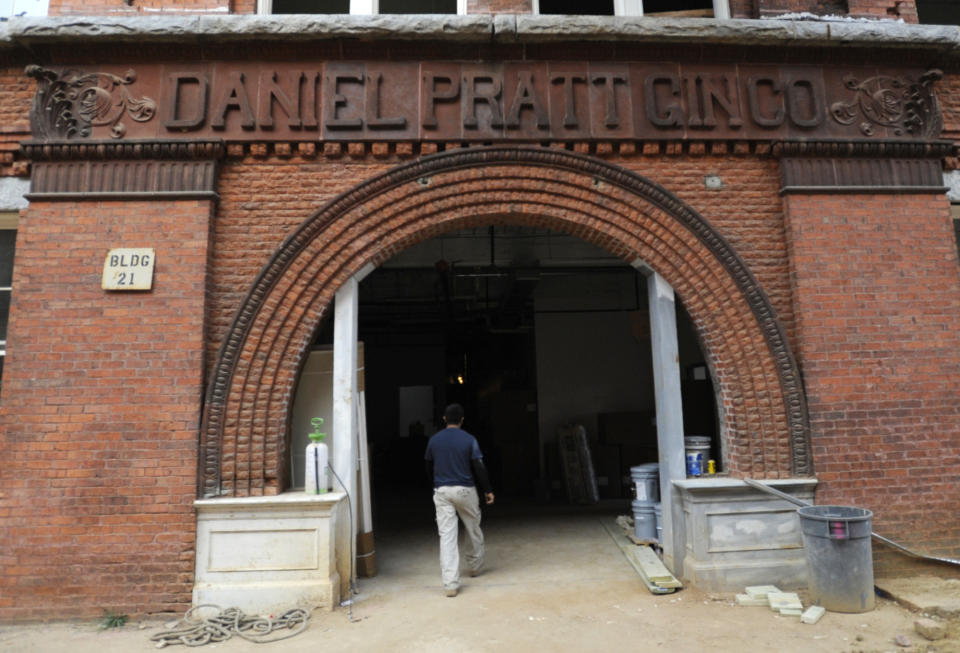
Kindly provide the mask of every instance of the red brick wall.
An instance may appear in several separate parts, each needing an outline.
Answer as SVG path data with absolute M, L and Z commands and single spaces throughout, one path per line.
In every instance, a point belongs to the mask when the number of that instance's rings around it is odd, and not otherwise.
M 14 132 L 24 133 L 29 132 L 29 112 L 36 86 L 35 80 L 24 75 L 22 68 L 0 68 L 0 134 L 6 134 Z
M 943 137 L 955 140 L 960 139 L 960 75 L 944 75 L 943 80 L 937 83 L 935 88 L 943 115 L 944 127 Z
M 204 297 L 209 205 L 195 202 L 129 203 L 33 204 L 21 224 L 11 336 L 0 416 L 8 465 L 2 478 L 0 512 L 9 526 L 0 537 L 0 618 L 36 618 L 65 613 L 94 616 L 104 607 L 134 613 L 158 609 L 180 610 L 189 599 L 193 566 L 195 454 L 202 382 Z M 953 525 L 960 466 L 957 400 L 951 390 L 960 357 L 955 325 L 960 314 L 960 285 L 946 202 L 941 197 L 851 196 L 788 197 L 789 219 L 785 226 L 775 162 L 751 155 L 703 156 L 658 154 L 611 157 L 611 161 L 660 183 L 693 206 L 725 235 L 757 276 L 796 342 L 809 394 L 821 502 L 847 503 L 875 509 L 877 530 L 924 550 L 955 555 L 960 532 Z M 243 295 L 280 241 L 314 210 L 340 192 L 397 164 L 399 159 L 294 156 L 234 158 L 223 167 L 211 262 L 209 352 L 218 346 Z M 158 247 L 157 285 L 152 293 L 108 294 L 99 289 L 99 270 L 107 246 L 131 242 Z M 725 188 L 707 191 L 702 180 L 707 173 L 721 176 Z M 880 557 L 879 571 L 892 569 L 901 559 Z M 776 459 L 755 471 L 778 472 Z
M 756 18 L 756 0 L 729 0 L 730 14 L 732 18 Z
M 612 161 L 660 184 L 689 204 L 718 229 L 748 265 L 769 297 L 786 331 L 791 347 L 795 347 L 793 309 L 783 219 L 783 207 L 778 194 L 780 185 L 778 164 L 775 160 L 751 155 L 728 155 L 721 156 L 648 156 Z M 721 189 L 706 189 L 704 179 L 707 175 L 716 175 L 724 182 Z
M 820 15 L 847 15 L 854 17 L 881 19 L 901 19 L 908 23 L 918 23 L 915 0 L 731 0 L 731 15 L 735 17 L 753 18 L 748 7 L 755 2 L 761 16 L 773 16 L 786 13 L 799 12 L 808 12 Z
M 278 464 L 285 460 L 276 447 L 286 424 L 285 401 L 292 389 L 299 354 L 325 301 L 348 272 L 338 252 L 352 252 L 380 263 L 393 252 L 440 231 L 438 217 L 431 214 L 434 204 L 446 206 L 443 218 L 451 222 L 444 230 L 470 226 L 461 215 L 460 192 L 451 197 L 429 199 L 401 197 L 420 188 L 404 188 L 360 212 L 369 225 L 339 233 L 359 217 L 341 216 L 324 236 L 316 258 L 285 268 L 292 277 L 274 285 L 280 295 L 263 300 L 283 310 L 260 312 L 238 354 L 240 366 L 232 377 L 224 420 L 231 425 L 223 434 L 223 490 L 243 496 L 278 492 Z M 639 213 L 631 218 L 607 216 L 580 219 L 574 203 L 561 220 L 536 213 L 511 216 L 511 223 L 551 226 L 595 242 L 630 261 L 640 255 L 663 271 L 704 329 L 704 336 L 718 366 L 727 421 L 729 470 L 773 478 L 790 475 L 790 457 L 781 389 L 754 316 L 727 284 L 726 273 L 717 269 L 717 261 L 698 249 L 701 245 L 665 214 L 645 208 L 635 195 L 623 199 L 616 190 L 604 187 L 602 205 L 623 203 Z M 256 272 L 299 217 L 302 204 L 328 196 L 370 177 L 382 163 L 320 158 L 314 164 L 270 159 L 225 169 L 220 190 L 223 200 L 218 225 L 211 313 L 211 349 L 220 343 Z M 727 225 L 729 241 L 746 249 L 749 264 L 778 291 L 779 305 L 789 314 L 789 287 L 775 169 L 769 162 L 746 155 L 724 157 L 640 154 L 616 162 L 631 165 L 675 191 L 680 187 L 707 218 Z M 501 207 L 501 197 L 531 192 L 532 182 L 521 176 L 473 200 L 492 216 L 518 211 Z M 405 227 L 396 228 L 378 204 L 389 199 L 389 207 L 408 205 L 421 208 L 396 217 Z M 721 191 L 706 191 L 703 176 L 720 171 L 728 187 Z M 233 456 L 235 442 L 250 441 L 242 456 Z M 547 213 L 566 200 L 558 197 L 542 205 Z M 551 193 L 541 189 L 529 201 L 540 202 Z M 478 220 L 489 220 L 470 205 L 468 213 Z M 301 273 L 313 281 L 307 289 L 298 280 Z M 608 231 L 595 226 L 610 220 Z M 444 181 L 436 191 L 453 188 Z M 258 410 L 244 409 L 254 400 Z M 671 255 L 674 249 L 691 253 Z
M 0 176 L 27 175 L 26 164 L 18 160 L 19 142 L 29 136 L 29 110 L 35 89 L 35 81 L 22 74 L 23 67 L 12 67 L 8 68 L 0 68 Z
M 33 203 L 20 222 L 0 421 L 5 465 L 0 473 L 0 620 L 100 615 L 103 608 L 131 614 L 162 610 L 180 611 L 189 603 L 194 561 L 197 436 L 203 387 L 203 321 L 210 205 L 206 201 Z M 156 247 L 154 290 L 137 292 L 105 292 L 99 285 L 106 250 L 116 246 Z
M 960 538 L 960 400 L 956 379 L 960 366 L 960 272 L 947 201 L 943 196 L 877 195 L 789 195 L 786 202 L 800 359 L 809 401 L 814 458 L 819 484 L 817 503 L 857 506 L 874 510 L 874 530 L 890 538 L 931 553 L 957 555 Z M 887 571 L 910 560 L 879 549 L 878 571 Z
M 389 169 L 399 162 L 357 162 L 313 156 L 309 158 L 267 159 L 249 156 L 226 163 L 221 170 L 218 189 L 221 199 L 217 207 L 214 241 L 212 248 L 212 272 L 210 292 L 208 350 L 211 364 L 236 311 L 257 275 L 286 236 L 325 203 L 367 178 Z
M 208 350 L 210 362 L 253 279 L 288 233 L 326 202 L 355 185 L 402 162 L 398 159 L 392 161 L 329 159 L 321 155 L 309 157 L 234 159 L 221 168 L 213 257 Z M 779 196 L 779 171 L 774 159 L 749 156 L 639 156 L 610 158 L 612 162 L 663 185 L 691 205 L 724 234 L 745 261 L 764 288 L 785 327 L 792 346 L 794 329 L 782 206 Z M 725 185 L 719 190 L 706 190 L 703 179 L 707 174 L 719 174 Z
M 918 23 L 915 0 L 849 0 L 849 16 L 888 19 L 902 19 L 908 23 Z

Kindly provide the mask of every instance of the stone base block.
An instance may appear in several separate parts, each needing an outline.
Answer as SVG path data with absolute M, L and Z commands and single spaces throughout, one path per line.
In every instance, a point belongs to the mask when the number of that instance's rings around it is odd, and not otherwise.
M 332 609 L 338 604 L 349 569 L 349 525 L 343 494 L 306 495 L 300 492 L 292 492 L 278 496 L 198 500 L 195 504 L 197 511 L 197 555 L 193 604 L 214 604 L 223 608 L 236 607 L 250 614 L 278 614 L 295 607 Z
M 755 561 L 742 560 L 723 563 L 712 563 L 708 561 L 699 561 L 688 555 L 684 562 L 684 570 L 686 578 L 690 583 L 705 591 L 726 592 L 742 592 L 745 587 L 760 581 L 776 579 L 777 585 L 785 589 L 801 589 L 807 586 L 807 572 L 805 559 L 801 548 L 799 560 L 797 557 Z
M 264 615 L 271 614 L 276 616 L 285 611 L 296 607 L 321 608 L 329 609 L 339 604 L 339 575 L 326 582 L 306 581 L 284 581 L 268 582 L 260 581 L 248 583 L 236 582 L 227 584 L 219 583 L 198 583 L 193 588 L 193 605 L 214 604 L 222 608 L 238 607 L 246 613 Z
M 739 480 L 722 478 L 701 478 L 674 482 L 684 515 L 684 541 L 683 576 L 687 581 L 706 591 L 729 592 L 742 592 L 746 586 L 772 584 L 782 589 L 797 589 L 807 586 L 807 569 L 796 505 L 751 487 Z M 765 482 L 774 488 L 803 500 L 812 501 L 816 479 L 785 479 Z

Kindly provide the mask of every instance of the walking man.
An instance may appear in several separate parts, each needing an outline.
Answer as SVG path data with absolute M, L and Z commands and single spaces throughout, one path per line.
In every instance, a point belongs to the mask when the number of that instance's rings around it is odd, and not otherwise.
M 462 405 L 454 403 L 445 408 L 444 418 L 445 428 L 439 431 L 429 440 L 425 454 L 425 461 L 428 475 L 433 481 L 437 523 L 440 540 L 440 559 L 443 584 L 447 597 L 455 597 L 459 589 L 458 515 L 463 522 L 469 539 L 469 546 L 466 553 L 470 576 L 477 576 L 481 572 L 484 559 L 484 540 L 480 525 L 481 517 L 477 487 L 483 492 L 486 504 L 494 504 L 494 498 L 476 438 L 461 428 L 464 420 Z

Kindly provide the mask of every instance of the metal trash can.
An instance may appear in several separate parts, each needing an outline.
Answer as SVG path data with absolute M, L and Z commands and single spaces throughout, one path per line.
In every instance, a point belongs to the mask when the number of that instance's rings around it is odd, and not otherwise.
M 859 613 L 872 610 L 875 606 L 874 582 L 871 544 L 872 512 L 865 509 L 842 506 L 809 506 L 798 509 L 807 564 L 809 597 L 812 604 L 821 606 L 830 611 L 850 613 Z

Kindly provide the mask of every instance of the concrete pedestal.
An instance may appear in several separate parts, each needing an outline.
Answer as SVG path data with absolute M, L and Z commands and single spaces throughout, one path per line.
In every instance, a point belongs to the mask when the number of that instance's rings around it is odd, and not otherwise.
M 684 552 L 683 577 L 702 590 L 724 592 L 741 591 L 748 585 L 774 584 L 783 589 L 806 587 L 806 563 L 796 505 L 750 487 L 741 480 L 720 478 L 703 478 L 677 481 L 673 484 L 679 496 L 684 516 Z M 783 479 L 763 482 L 778 490 L 807 501 L 812 501 L 817 479 Z
M 225 608 L 237 607 L 250 614 L 277 613 L 297 606 L 332 609 L 349 590 L 350 525 L 344 493 L 335 492 L 319 495 L 292 492 L 275 496 L 197 500 L 197 545 L 194 604 L 209 603 Z

